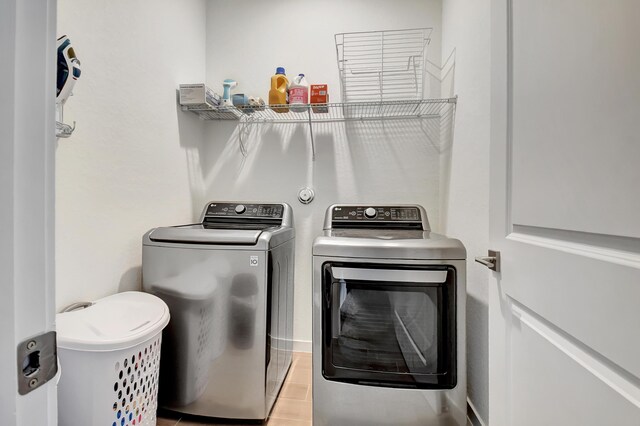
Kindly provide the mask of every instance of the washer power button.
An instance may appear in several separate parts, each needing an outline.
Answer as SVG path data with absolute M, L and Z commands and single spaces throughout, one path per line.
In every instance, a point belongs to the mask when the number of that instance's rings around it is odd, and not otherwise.
M 377 212 L 374 208 L 370 207 L 366 209 L 364 213 L 366 217 L 371 219 L 376 217 L 377 216 Z

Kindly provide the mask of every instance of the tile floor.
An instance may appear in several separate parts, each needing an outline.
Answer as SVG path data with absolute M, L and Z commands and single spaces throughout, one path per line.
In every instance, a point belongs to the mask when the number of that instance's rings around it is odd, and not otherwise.
M 311 354 L 307 353 L 294 352 L 291 367 L 270 416 L 265 426 L 311 426 L 312 415 Z M 237 423 L 206 423 L 195 421 L 191 419 L 173 418 L 158 418 L 157 426 L 216 426 L 225 425 L 242 426 Z

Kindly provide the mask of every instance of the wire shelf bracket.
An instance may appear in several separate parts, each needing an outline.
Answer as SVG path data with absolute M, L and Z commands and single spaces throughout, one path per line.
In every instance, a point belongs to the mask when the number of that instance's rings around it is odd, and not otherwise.
M 57 121 L 56 122 L 56 138 L 69 138 L 75 130 L 76 126 L 76 122 L 74 121 L 72 126 L 68 124 Z
M 62 104 L 56 103 L 56 125 L 55 132 L 56 138 L 69 138 L 75 130 L 76 126 L 76 122 L 74 121 L 72 126 L 63 122 L 64 108 Z

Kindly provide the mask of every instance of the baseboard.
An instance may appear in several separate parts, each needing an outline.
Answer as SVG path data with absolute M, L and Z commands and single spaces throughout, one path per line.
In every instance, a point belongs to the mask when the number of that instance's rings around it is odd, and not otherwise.
M 293 343 L 293 351 L 296 352 L 300 352 L 311 353 L 312 351 L 312 341 L 294 340 Z
M 472 401 L 467 400 L 467 414 L 468 424 L 472 426 L 485 426 L 485 424 L 478 415 L 476 410 L 474 406 L 471 402 Z

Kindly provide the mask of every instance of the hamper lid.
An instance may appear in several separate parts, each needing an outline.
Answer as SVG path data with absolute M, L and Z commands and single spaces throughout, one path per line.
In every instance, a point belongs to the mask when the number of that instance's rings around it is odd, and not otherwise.
M 169 321 L 169 310 L 166 304 L 156 296 L 141 292 L 131 291 L 116 294 L 97 300 L 90 306 L 83 309 L 56 314 L 58 348 L 88 351 L 113 351 L 132 347 L 145 341 L 162 331 Z

